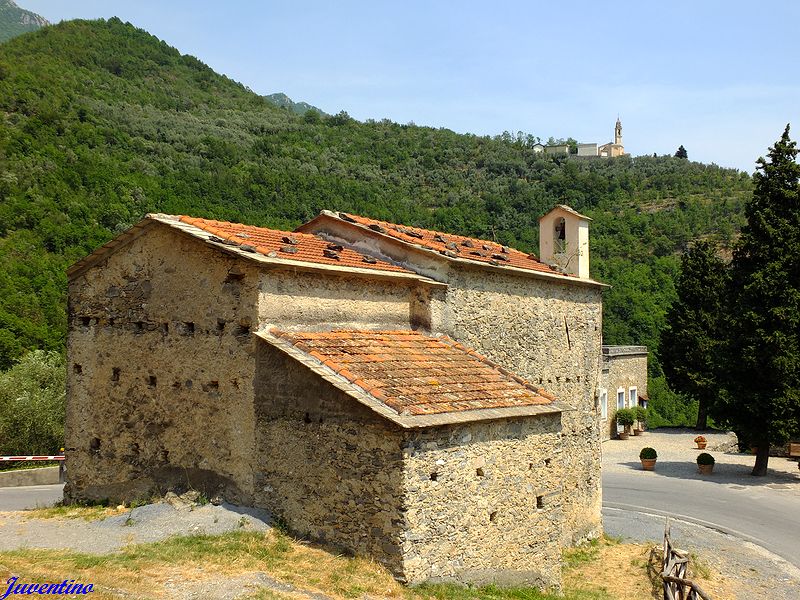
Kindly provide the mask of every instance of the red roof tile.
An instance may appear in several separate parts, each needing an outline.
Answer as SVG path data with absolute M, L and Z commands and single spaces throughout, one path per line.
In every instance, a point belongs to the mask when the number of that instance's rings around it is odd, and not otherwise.
M 229 222 L 209 220 L 187 216 L 179 216 L 180 221 L 197 227 L 223 240 L 234 243 L 241 249 L 248 249 L 259 254 L 288 260 L 326 265 L 333 265 L 402 273 L 412 273 L 405 268 L 363 255 L 355 251 L 331 243 L 311 234 L 288 232 Z
M 571 276 L 556 270 L 539 260 L 535 255 L 527 253 L 489 241 L 452 234 L 395 224 L 359 216 L 342 213 L 338 213 L 341 219 L 359 224 L 406 243 L 438 252 L 448 257 L 465 259 L 497 266 L 501 265 L 554 274 Z
M 399 414 L 408 415 L 424 415 L 482 409 L 551 404 L 555 397 L 542 389 L 538 389 L 460 344 L 448 338 L 431 337 L 415 331 L 381 331 L 341 330 L 326 332 L 300 332 L 272 329 L 269 333 L 291 343 L 298 349 L 315 358 Z

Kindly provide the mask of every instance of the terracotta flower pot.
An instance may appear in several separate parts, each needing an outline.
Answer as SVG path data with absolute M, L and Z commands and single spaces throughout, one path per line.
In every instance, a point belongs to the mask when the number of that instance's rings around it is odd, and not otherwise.
M 634 429 L 633 431 L 633 435 L 636 436 L 637 436 L 641 435 L 642 431 L 643 430 L 638 429 Z
M 698 450 L 699 449 L 706 449 L 707 445 L 707 442 L 703 441 L 704 442 L 697 441 L 699 442 L 696 442 Z
M 714 464 L 709 464 L 711 465 L 698 465 L 698 469 L 701 475 L 711 475 L 713 472 Z
M 654 470 L 655 465 L 657 459 L 641 459 L 640 458 L 643 469 L 644 470 L 650 471 Z
M 622 440 L 626 440 L 629 438 L 629 434 L 626 432 L 622 432 L 618 433 L 618 439 Z

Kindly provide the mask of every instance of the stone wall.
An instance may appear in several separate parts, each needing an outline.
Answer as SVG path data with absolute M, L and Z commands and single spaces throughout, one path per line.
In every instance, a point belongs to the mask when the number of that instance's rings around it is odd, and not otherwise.
M 258 270 L 243 261 L 212 249 L 201 242 L 159 224 L 151 224 L 143 234 L 69 282 L 68 389 L 66 428 L 67 485 L 64 493 L 68 500 L 132 500 L 166 488 L 191 486 L 210 494 L 222 491 L 228 500 L 248 503 L 252 496 L 251 458 L 254 433 L 253 409 L 254 345 L 250 330 L 257 322 Z
M 425 299 L 429 293 L 425 287 L 416 288 L 415 280 L 402 281 L 332 274 L 328 275 L 298 271 L 281 271 L 269 270 L 262 273 L 260 283 L 259 319 L 261 324 L 268 323 L 307 328 L 384 328 L 389 329 L 408 328 L 414 312 L 414 319 L 424 327 L 429 321 L 426 310 L 417 308 L 417 304 Z
M 406 495 L 405 532 L 402 538 L 405 577 L 410 582 L 420 582 L 428 579 L 465 581 L 473 583 L 526 584 L 558 589 L 560 585 L 560 536 L 562 525 L 561 480 L 564 456 L 560 444 L 560 420 L 558 414 L 530 418 L 475 423 L 405 432 L 403 476 Z
M 446 297 L 432 304 L 434 330 L 446 333 L 535 384 L 541 386 L 575 409 L 562 414 L 563 481 L 566 492 L 563 503 L 565 522 L 562 541 L 566 544 L 588 537 L 597 537 L 601 532 L 600 430 L 595 396 L 599 379 L 602 319 L 601 292 L 597 286 L 570 284 L 463 266 L 452 266 L 449 275 Z
M 260 341 L 257 354 L 256 409 L 256 447 L 259 458 L 254 468 L 256 485 L 255 505 L 269 510 L 293 531 L 333 547 L 364 556 L 371 556 L 389 568 L 400 579 L 404 578 L 400 539 L 404 521 L 402 431 L 277 349 Z
M 637 389 L 637 396 L 647 396 L 647 361 L 648 357 L 647 348 L 642 346 L 603 346 L 602 376 L 599 388 L 607 393 L 608 402 L 607 419 L 601 419 L 602 440 L 609 439 L 617 436 L 616 412 L 617 408 L 617 393 L 621 390 L 625 395 L 625 406 L 630 407 L 629 391 L 633 387 Z

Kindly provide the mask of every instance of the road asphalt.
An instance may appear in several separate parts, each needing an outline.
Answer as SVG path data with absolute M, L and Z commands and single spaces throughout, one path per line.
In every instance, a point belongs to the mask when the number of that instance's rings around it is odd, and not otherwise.
M 64 484 L 54 484 L 52 485 L 27 486 L 0 488 L 0 512 L 5 511 L 14 511 L 51 506 L 62 499 Z
M 721 485 L 714 482 L 661 477 L 655 472 L 631 471 L 631 473 L 604 473 L 603 478 L 604 508 L 663 516 L 672 515 L 684 521 L 702 525 L 710 529 L 732 535 L 761 546 L 800 568 L 800 498 L 781 489 L 754 486 L 743 488 L 734 484 Z M 635 531 L 611 531 L 611 534 L 637 537 Z M 661 530 L 663 535 L 663 517 Z
M 716 458 L 713 475 L 705 476 L 698 473 L 695 460 L 700 451 L 692 441 L 697 432 L 685 429 L 668 429 L 646 432 L 644 436 L 626 441 L 610 440 L 603 443 L 603 472 L 602 479 L 604 508 L 661 516 L 670 515 L 756 544 L 800 568 L 800 475 L 796 463 L 780 457 L 770 458 L 768 475 L 754 478 L 750 473 L 755 457 L 735 452 L 734 434 L 719 432 L 704 433 L 708 440 L 708 452 Z M 639 450 L 645 446 L 657 448 L 658 456 L 655 471 L 644 471 L 638 458 Z M 626 530 L 613 534 L 627 536 Z

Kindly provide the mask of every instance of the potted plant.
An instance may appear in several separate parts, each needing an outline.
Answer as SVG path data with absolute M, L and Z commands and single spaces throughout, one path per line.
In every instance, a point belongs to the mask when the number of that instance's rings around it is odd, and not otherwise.
M 657 451 L 650 447 L 644 447 L 640 452 L 639 456 L 643 469 L 653 471 L 655 466 L 657 457 Z
M 647 417 L 647 409 L 642 406 L 638 406 L 633 410 L 635 410 L 636 418 L 638 425 L 637 429 L 634 429 L 634 435 L 640 435 L 644 431 L 646 427 Z
M 700 435 L 699 435 L 693 439 L 696 444 L 698 449 L 705 449 L 707 445 L 707 440 L 704 436 Z
M 704 475 L 710 475 L 712 474 L 715 461 L 714 457 L 708 453 L 703 453 L 699 454 L 696 460 L 698 467 L 699 472 Z
M 628 439 L 631 427 L 635 420 L 635 415 L 632 409 L 625 408 L 617 409 L 616 416 L 617 425 L 623 425 L 623 431 L 618 434 L 620 440 L 624 440 Z

